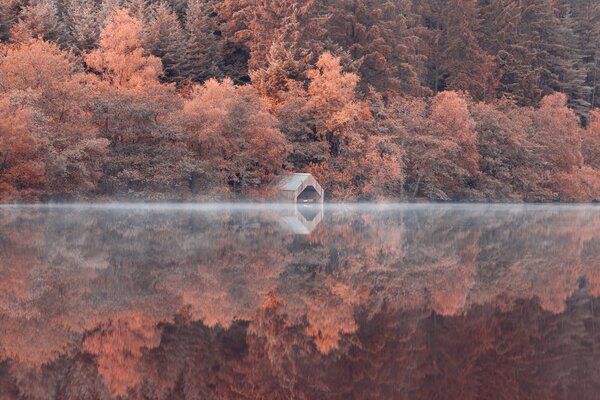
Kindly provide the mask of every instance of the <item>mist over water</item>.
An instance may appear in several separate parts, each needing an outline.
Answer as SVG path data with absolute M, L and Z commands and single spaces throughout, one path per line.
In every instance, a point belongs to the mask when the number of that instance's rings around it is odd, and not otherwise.
M 600 293 L 600 207 L 584 205 L 365 204 L 313 205 L 216 203 L 212 204 L 77 204 L 0 207 L 0 398 L 125 399 L 349 398 L 430 399 L 594 399 L 600 388 L 600 360 L 595 354 L 600 344 L 598 300 Z

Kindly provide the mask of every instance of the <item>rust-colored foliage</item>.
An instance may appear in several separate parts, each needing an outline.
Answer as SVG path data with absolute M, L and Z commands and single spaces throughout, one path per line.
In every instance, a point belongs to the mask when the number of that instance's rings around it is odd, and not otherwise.
M 32 130 L 31 111 L 25 108 L 15 109 L 9 105 L 7 100 L 2 100 L 0 104 L 0 198 L 10 201 L 18 199 L 29 200 L 34 199 L 42 193 L 47 183 L 44 173 L 44 159 L 41 147 L 44 139 L 34 136 Z
M 598 70 L 600 7 L 587 0 L 529 0 L 516 3 L 505 0 L 399 0 L 393 3 L 378 0 L 326 1 L 298 0 L 236 1 L 104 1 L 12 0 L 0 4 L 0 102 L 9 110 L 6 119 L 28 119 L 3 136 L 3 154 L 19 160 L 20 169 L 6 164 L 0 201 L 75 200 L 101 199 L 172 200 L 265 199 L 273 192 L 272 181 L 284 172 L 303 171 L 313 173 L 324 187 L 328 200 L 344 201 L 425 199 L 451 201 L 591 201 L 600 199 L 596 107 L 600 106 Z M 25 155 L 16 137 L 32 144 Z
M 112 14 L 106 26 L 100 35 L 99 48 L 92 51 L 85 59 L 88 66 L 102 74 L 103 78 L 115 86 L 136 88 L 151 85 L 158 82 L 158 78 L 162 73 L 162 65 L 159 58 L 152 56 L 145 56 L 140 36 L 142 31 L 142 25 L 140 21 L 128 15 L 127 9 L 115 9 Z

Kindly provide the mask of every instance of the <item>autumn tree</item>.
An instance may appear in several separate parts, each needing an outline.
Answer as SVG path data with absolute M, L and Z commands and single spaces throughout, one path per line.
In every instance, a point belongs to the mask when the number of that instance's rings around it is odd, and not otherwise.
M 235 86 L 231 80 L 227 79 L 221 82 L 211 79 L 203 85 L 196 88 L 191 98 L 185 102 L 182 114 L 176 118 L 181 120 L 181 128 L 185 134 L 190 145 L 197 157 L 205 163 L 206 176 L 197 176 L 196 190 L 205 192 L 229 190 L 242 194 L 258 190 L 281 172 L 289 148 L 284 137 L 275 126 L 275 120 L 268 112 L 253 88 Z M 211 185 L 220 185 L 211 187 L 210 180 L 216 181 Z
M 529 139 L 536 145 L 531 154 L 532 158 L 529 162 L 533 163 L 534 168 L 543 172 L 539 183 L 551 192 L 550 199 L 574 199 L 580 195 L 578 188 L 570 186 L 573 180 L 583 163 L 583 158 L 581 152 L 581 131 L 578 119 L 574 112 L 567 107 L 567 97 L 563 94 L 557 93 L 546 97 L 542 100 L 540 108 L 536 110 L 533 120 L 533 127 Z
M 151 84 L 157 82 L 162 73 L 161 60 L 154 56 L 145 56 L 141 38 L 142 26 L 140 21 L 128 15 L 127 10 L 123 9 L 118 9 L 113 12 L 108 23 L 100 35 L 99 48 L 94 50 L 84 58 L 88 66 L 99 73 L 105 80 L 118 87 L 126 87 L 133 88 Z
M 528 137 L 532 124 L 532 109 L 515 106 L 514 101 L 502 100 L 491 104 L 481 103 L 474 104 L 471 108 L 471 114 L 476 124 L 478 152 L 480 156 L 479 165 L 481 176 L 477 184 L 477 189 L 483 198 L 489 198 L 505 200 L 521 200 L 528 194 L 544 192 L 536 183 L 539 179 L 539 172 L 530 166 L 528 161 L 531 147 Z
M 42 138 L 35 136 L 32 131 L 31 111 L 23 108 L 11 109 L 7 99 L 2 99 L 0 105 L 0 201 L 27 200 L 33 200 L 38 198 L 42 195 L 47 183 L 44 171 L 44 158 L 42 148 L 44 142 Z
M 35 120 L 30 126 L 37 132 L 36 136 L 44 138 L 45 176 L 48 181 L 47 192 L 58 197 L 73 197 L 82 196 L 96 191 L 99 174 L 100 159 L 104 154 L 107 143 L 98 137 L 98 133 L 92 125 L 90 117 L 90 104 L 85 89 L 85 77 L 79 74 L 77 66 L 69 59 L 69 55 L 61 51 L 56 45 L 40 40 L 31 40 L 9 48 L 4 56 L 0 58 L 0 87 L 15 104 L 28 105 Z
M 356 91 L 359 78 L 356 74 L 342 71 L 339 58 L 325 52 L 319 59 L 315 68 L 307 73 L 310 80 L 305 107 L 309 112 L 316 139 L 327 144 L 327 151 L 322 162 L 313 165 L 309 168 L 334 196 L 343 199 L 366 198 L 376 197 L 378 189 L 390 193 L 398 193 L 403 181 L 400 152 L 395 145 L 382 136 L 377 137 L 369 128 L 374 127 L 370 123 L 372 117 L 368 105 L 357 98 Z
M 479 155 L 477 151 L 477 135 L 474 122 L 469 112 L 467 101 L 459 93 L 448 91 L 439 93 L 432 99 L 429 111 L 424 102 L 410 102 L 406 105 L 396 105 L 399 121 L 410 119 L 421 121 L 419 125 L 404 130 L 400 138 L 406 153 L 407 187 L 411 196 L 424 196 L 428 198 L 444 200 L 469 197 L 479 172 L 478 167 Z

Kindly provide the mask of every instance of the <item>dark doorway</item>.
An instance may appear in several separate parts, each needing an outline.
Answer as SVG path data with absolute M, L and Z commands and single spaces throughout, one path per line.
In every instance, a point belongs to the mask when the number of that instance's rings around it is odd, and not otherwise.
M 316 189 L 312 186 L 308 186 L 298 195 L 297 200 L 298 203 L 313 203 L 320 202 L 320 196 Z

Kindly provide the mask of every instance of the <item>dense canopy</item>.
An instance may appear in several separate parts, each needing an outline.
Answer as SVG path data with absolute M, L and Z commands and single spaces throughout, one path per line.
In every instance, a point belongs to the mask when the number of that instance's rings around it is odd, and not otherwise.
M 0 5 L 0 202 L 93 199 L 197 200 L 202 199 L 267 198 L 273 178 L 288 172 L 311 172 L 323 185 L 330 200 L 407 199 L 521 201 L 600 201 L 600 144 L 599 116 L 600 4 L 592 0 L 224 0 L 7 0 Z

